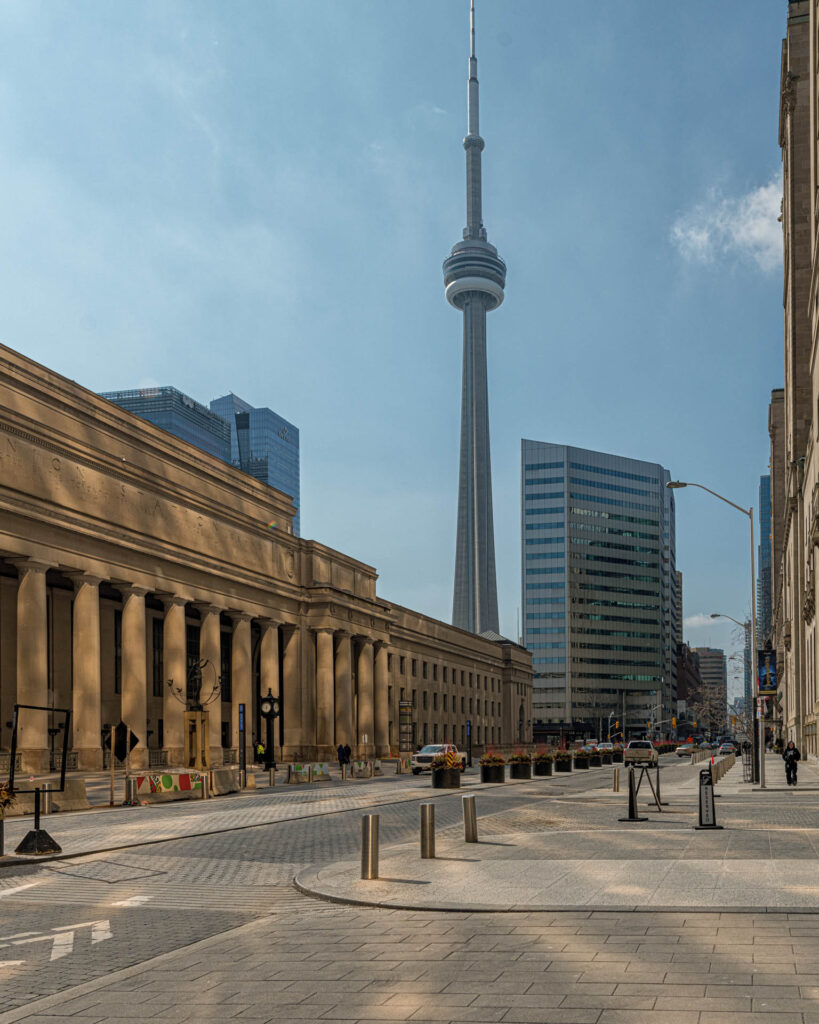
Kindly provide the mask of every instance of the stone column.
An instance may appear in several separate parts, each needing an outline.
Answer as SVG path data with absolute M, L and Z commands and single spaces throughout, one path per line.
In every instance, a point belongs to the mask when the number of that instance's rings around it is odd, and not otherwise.
M 353 715 L 351 636 L 348 632 L 336 632 L 335 667 L 335 744 L 349 744 L 352 748 L 355 744 L 355 735 Z
M 260 692 L 262 697 L 269 692 L 274 696 L 280 696 L 279 635 L 279 623 L 268 619 L 261 619 L 260 657 Z M 273 742 L 274 760 L 280 761 L 282 756 L 280 737 L 280 718 L 273 721 Z M 256 721 L 256 738 L 267 745 L 267 728 L 265 720 L 258 717 Z M 258 708 L 254 706 L 254 715 L 258 715 Z
M 239 704 L 245 704 L 245 741 L 246 763 L 249 767 L 253 762 L 252 743 L 253 700 L 252 687 L 250 615 L 241 613 L 232 615 L 234 626 L 233 631 L 231 665 L 232 690 L 231 725 L 231 745 L 239 751 Z M 240 763 L 241 755 L 237 754 Z
M 77 768 L 87 770 L 98 770 L 102 768 L 101 727 L 101 670 L 100 649 L 99 578 L 81 572 L 74 577 L 75 593 L 73 605 L 72 666 L 73 681 L 72 710 L 72 750 L 77 753 Z
M 374 710 L 374 733 L 375 757 L 388 757 L 390 753 L 389 736 L 388 666 L 388 649 L 385 643 L 376 644 L 375 663 Z
M 186 706 L 187 680 L 187 658 L 185 597 L 172 596 L 164 599 L 165 613 L 163 635 L 163 747 L 166 752 L 168 767 L 184 767 L 184 713 Z
M 288 759 L 301 759 L 305 754 L 301 723 L 300 660 L 300 650 L 301 632 L 299 627 L 288 625 L 283 628 L 283 689 L 282 700 L 284 741 L 283 746 L 283 758 Z
M 223 757 L 221 741 L 221 724 L 222 718 L 221 695 L 212 700 L 213 688 L 217 686 L 221 671 L 221 645 L 220 608 L 210 604 L 196 604 L 201 616 L 200 637 L 200 662 L 203 663 L 201 697 L 208 713 L 209 749 L 209 762 L 211 767 L 217 767 L 223 764 Z
M 147 677 L 145 596 L 148 590 L 138 587 L 120 586 L 123 601 L 122 618 L 122 680 L 121 715 L 122 719 L 139 741 L 130 754 L 130 765 L 132 769 L 143 769 L 148 767 L 147 729 Z
M 22 559 L 17 565 L 19 574 L 17 600 L 17 702 L 45 707 L 48 703 L 48 630 L 46 588 L 46 564 Z M 24 772 L 40 772 L 48 769 L 48 712 L 21 710 L 18 721 L 18 751 L 21 756 L 21 767 Z
M 365 759 L 372 757 L 375 749 L 374 734 L 373 655 L 373 640 L 368 637 L 361 637 L 359 642 L 357 669 L 358 711 L 357 734 L 357 745 L 360 756 Z
M 334 734 L 334 679 L 333 630 L 330 628 L 316 629 L 316 731 L 317 759 L 322 760 L 331 760 L 335 759 Z

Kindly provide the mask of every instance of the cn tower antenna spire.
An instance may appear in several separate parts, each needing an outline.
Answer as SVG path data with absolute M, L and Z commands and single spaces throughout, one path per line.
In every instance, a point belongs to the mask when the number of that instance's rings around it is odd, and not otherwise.
M 504 297 L 506 267 L 495 247 L 489 244 L 482 217 L 482 179 L 481 156 L 485 143 L 479 132 L 479 104 L 475 28 L 475 0 L 470 0 L 470 53 L 468 65 L 468 129 L 463 144 L 466 154 L 466 181 L 467 221 L 462 240 L 453 247 L 443 266 L 447 301 L 463 313 L 463 370 L 460 461 L 453 617 L 453 624 L 475 633 L 498 632 L 498 617 L 490 456 L 486 346 L 486 313 L 500 306 Z

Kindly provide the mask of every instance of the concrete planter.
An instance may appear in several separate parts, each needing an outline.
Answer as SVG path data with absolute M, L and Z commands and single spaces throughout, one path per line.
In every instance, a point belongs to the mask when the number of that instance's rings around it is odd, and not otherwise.
M 533 772 L 534 776 L 551 776 L 553 773 L 553 763 L 541 761 L 542 762 L 535 761 L 533 764 Z
M 611 754 L 613 764 L 620 764 L 624 763 L 623 751 L 616 751 Z
M 459 769 L 446 769 L 432 770 L 431 774 L 432 778 L 432 788 L 451 789 L 455 789 L 460 788 L 461 774 Z
M 584 770 L 589 768 L 589 758 L 575 758 L 574 765 L 575 769 L 579 769 Z
M 589 763 L 591 767 L 601 767 L 603 762 L 602 759 L 602 755 L 596 755 L 592 754 L 589 759 Z
M 532 776 L 532 767 L 530 762 L 522 763 L 516 763 L 514 762 L 509 764 L 510 772 L 510 779 L 523 780 L 529 780 Z
M 612 753 L 603 753 L 602 756 L 602 765 L 604 766 L 612 764 Z
M 505 783 L 505 765 L 480 765 L 481 783 Z

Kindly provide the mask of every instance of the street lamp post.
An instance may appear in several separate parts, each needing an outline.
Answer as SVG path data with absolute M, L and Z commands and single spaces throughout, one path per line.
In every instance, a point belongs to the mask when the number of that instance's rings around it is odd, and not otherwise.
M 755 571 L 755 552 L 753 506 L 746 509 L 705 486 L 694 482 L 670 481 L 665 485 L 670 489 L 678 489 L 689 486 L 693 486 L 703 490 L 727 504 L 748 517 L 750 526 L 750 558 L 751 580 L 751 642 L 752 678 L 758 682 L 757 652 L 756 633 L 756 594 Z M 764 734 L 764 718 L 759 716 L 759 770 L 760 788 L 765 789 Z

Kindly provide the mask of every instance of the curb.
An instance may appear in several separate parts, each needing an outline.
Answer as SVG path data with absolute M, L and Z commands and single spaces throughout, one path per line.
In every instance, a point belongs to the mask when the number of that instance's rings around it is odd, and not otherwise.
M 303 895 L 338 905 L 407 912 L 474 913 L 484 914 L 579 913 L 635 913 L 660 914 L 673 913 L 696 914 L 764 914 L 813 915 L 819 917 L 819 907 L 756 906 L 693 906 L 678 905 L 651 906 L 628 904 L 531 905 L 511 904 L 499 906 L 476 903 L 472 904 L 446 903 L 410 904 L 345 897 L 321 891 L 310 884 L 324 867 L 336 866 L 331 862 L 300 873 L 293 878 L 293 887 Z M 0 1016 L 0 1024 L 4 1024 L 4 1019 Z

